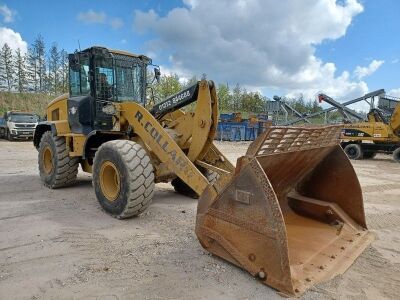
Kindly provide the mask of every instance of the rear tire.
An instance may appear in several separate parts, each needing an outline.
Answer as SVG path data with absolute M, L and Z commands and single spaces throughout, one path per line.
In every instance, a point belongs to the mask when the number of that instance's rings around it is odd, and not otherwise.
M 190 197 L 188 198 L 198 199 L 199 197 L 195 191 L 183 181 L 178 177 L 177 177 L 171 181 L 171 184 L 174 188 L 175 192 L 176 192 L 185 196 Z
M 44 185 L 52 189 L 58 188 L 71 185 L 76 181 L 78 171 L 79 161 L 79 157 L 70 157 L 66 144 L 65 137 L 55 136 L 50 131 L 46 131 L 41 138 L 38 151 L 38 160 L 40 176 Z
M 113 140 L 105 143 L 101 145 L 95 155 L 93 166 L 93 182 L 96 196 L 102 208 L 109 214 L 116 218 L 121 219 L 129 218 L 140 214 L 146 210 L 149 206 L 153 197 L 154 191 L 154 176 L 153 167 L 149 157 L 141 145 L 132 141 L 124 140 Z
M 363 157 L 363 152 L 361 146 L 357 144 L 348 144 L 344 149 L 344 151 L 349 158 L 350 159 L 357 160 L 361 160 Z
M 393 158 L 396 162 L 400 162 L 400 147 L 396 149 L 395 149 L 393 153 Z

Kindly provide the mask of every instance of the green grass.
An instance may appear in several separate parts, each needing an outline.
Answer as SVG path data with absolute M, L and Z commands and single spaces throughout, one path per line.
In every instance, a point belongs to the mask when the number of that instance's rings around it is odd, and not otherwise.
M 15 110 L 31 112 L 35 113 L 41 116 L 45 115 L 47 105 L 51 100 L 55 98 L 55 96 L 40 93 L 16 93 L 0 92 L 0 115 L 9 110 Z

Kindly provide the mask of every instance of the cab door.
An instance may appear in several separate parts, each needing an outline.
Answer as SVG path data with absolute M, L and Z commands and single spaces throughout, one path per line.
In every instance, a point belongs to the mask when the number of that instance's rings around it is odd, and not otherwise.
M 72 134 L 73 133 L 77 133 L 86 135 L 92 131 L 94 126 L 93 111 L 94 99 L 91 94 L 90 53 L 83 52 L 69 55 L 69 68 L 70 94 L 67 103 L 68 115 L 68 119 Z

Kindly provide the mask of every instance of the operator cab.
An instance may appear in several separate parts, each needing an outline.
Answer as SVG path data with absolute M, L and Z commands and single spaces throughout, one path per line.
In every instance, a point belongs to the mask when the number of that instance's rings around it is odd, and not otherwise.
M 390 118 L 391 117 L 389 114 L 385 114 L 383 110 L 375 108 L 374 108 L 370 110 L 371 111 L 367 114 L 367 118 L 369 122 L 381 122 L 385 124 L 389 124 Z
M 100 130 L 105 131 L 112 130 L 113 126 L 113 121 L 112 114 L 106 108 L 114 102 L 128 102 L 133 101 L 139 103 L 144 106 L 146 99 L 146 82 L 147 66 L 152 64 L 151 59 L 143 55 L 137 55 L 126 52 L 114 50 L 110 50 L 102 47 L 92 47 L 69 55 L 69 75 L 70 87 L 68 103 L 68 118 L 72 133 L 87 134 L 94 130 Z

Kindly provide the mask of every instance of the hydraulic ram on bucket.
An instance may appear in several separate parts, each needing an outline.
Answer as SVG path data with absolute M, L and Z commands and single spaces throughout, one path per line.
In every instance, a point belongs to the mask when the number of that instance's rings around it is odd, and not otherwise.
M 373 240 L 373 235 L 367 231 L 364 212 L 361 188 L 353 167 L 339 145 L 340 126 L 329 126 L 316 128 L 278 127 L 269 129 L 251 144 L 245 156 L 238 159 L 234 177 L 229 180 L 221 176 L 219 180 L 229 183 L 224 184 L 216 182 L 213 186 L 209 186 L 201 196 L 198 206 L 196 225 L 196 233 L 203 247 L 212 253 L 229 261 L 246 270 L 266 284 L 290 296 L 299 295 L 316 283 L 327 280 L 345 271 Z

